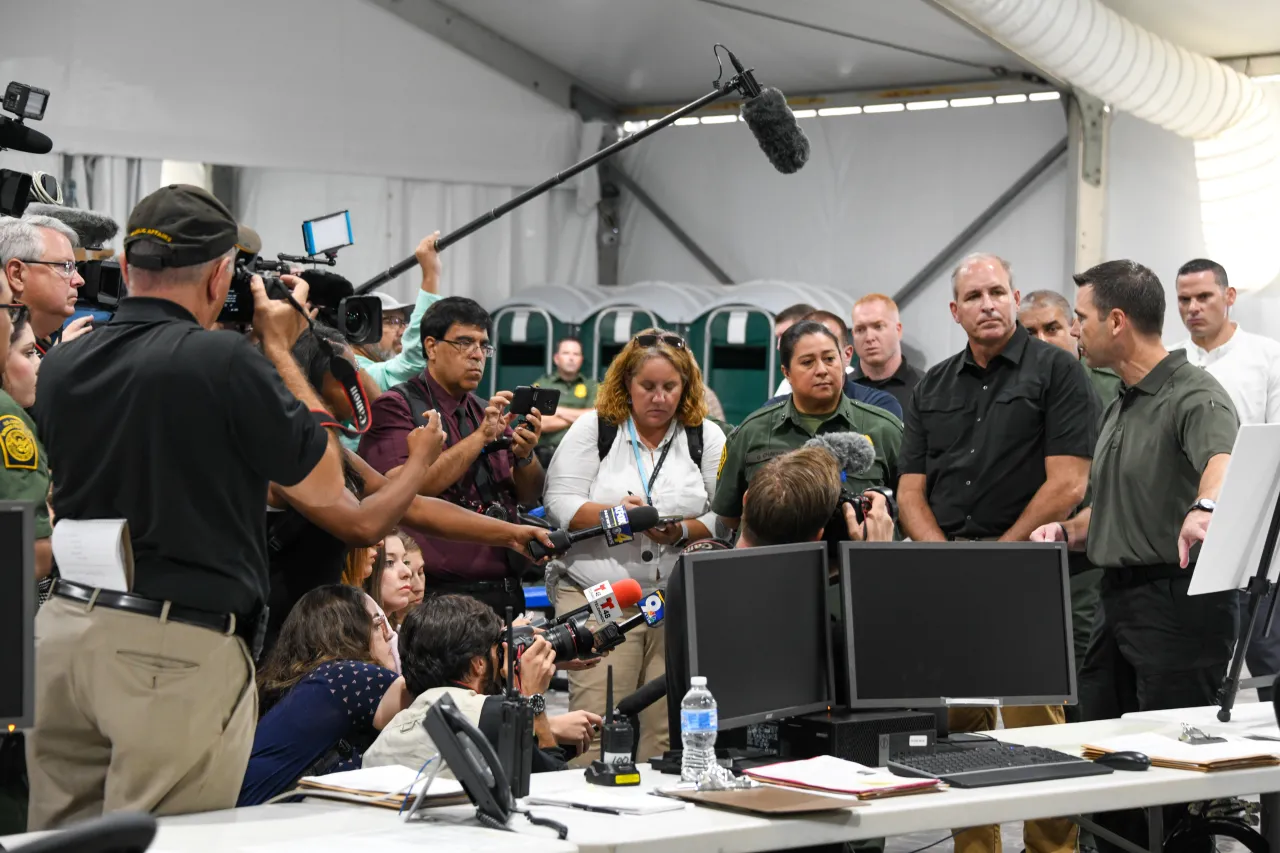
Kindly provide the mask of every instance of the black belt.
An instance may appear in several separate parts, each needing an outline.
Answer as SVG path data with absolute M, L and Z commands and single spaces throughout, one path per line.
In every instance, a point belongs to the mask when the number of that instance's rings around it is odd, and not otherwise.
M 1111 567 L 1105 568 L 1104 576 L 1104 582 L 1113 587 L 1131 587 L 1162 580 L 1190 578 L 1195 565 L 1188 566 L 1185 570 L 1175 565 L 1163 564 L 1161 565 Z
M 437 580 L 433 578 L 427 578 L 427 593 L 430 594 L 434 591 L 441 590 L 450 592 L 473 593 L 507 592 L 513 593 L 522 589 L 519 581 L 513 578 L 505 578 L 500 580 L 464 582 Z
M 220 614 L 131 594 L 97 589 L 59 578 L 54 585 L 53 595 L 80 602 L 136 614 L 160 618 L 168 605 L 167 620 L 202 628 L 226 635 L 235 635 L 252 643 L 255 625 L 253 619 L 239 618 L 234 614 Z

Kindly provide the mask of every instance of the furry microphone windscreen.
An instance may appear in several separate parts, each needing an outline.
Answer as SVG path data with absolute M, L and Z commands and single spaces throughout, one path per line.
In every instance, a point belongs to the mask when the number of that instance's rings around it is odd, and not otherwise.
M 314 305 L 336 310 L 342 299 L 353 295 L 353 285 L 348 279 L 331 271 L 312 268 L 304 271 L 299 276 L 309 284 L 309 301 Z
M 26 207 L 25 216 L 40 215 L 58 219 L 76 232 L 81 248 L 94 249 L 102 247 L 119 232 L 119 224 L 109 216 L 87 210 L 40 203 L 31 203 Z
M 829 452 L 836 460 L 842 471 L 851 476 L 858 476 L 871 469 L 875 461 L 875 450 L 871 441 L 865 435 L 848 432 L 833 432 L 819 435 L 806 442 L 804 446 L 817 446 Z
M 776 169 L 785 174 L 794 173 L 806 164 L 810 153 L 810 144 L 787 104 L 785 96 L 776 88 L 765 87 L 758 96 L 744 102 L 741 109 L 742 118 L 756 138 L 762 150 Z

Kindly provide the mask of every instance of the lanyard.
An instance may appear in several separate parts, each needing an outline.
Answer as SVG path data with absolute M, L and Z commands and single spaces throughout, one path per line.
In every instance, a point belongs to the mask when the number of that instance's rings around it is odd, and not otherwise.
M 627 422 L 637 467 L 645 494 L 647 504 L 652 505 L 651 491 L 655 483 L 659 472 L 675 439 L 674 435 L 665 445 L 654 468 L 653 472 L 646 485 L 645 476 L 645 470 L 639 448 L 640 443 L 635 428 L 633 418 L 629 418 Z

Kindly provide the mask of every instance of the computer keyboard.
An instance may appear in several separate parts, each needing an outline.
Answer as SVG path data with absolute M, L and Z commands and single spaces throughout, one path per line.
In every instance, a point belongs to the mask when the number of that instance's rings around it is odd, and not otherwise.
M 956 787 L 973 788 L 1058 779 L 1109 774 L 1112 769 L 1081 758 L 1043 747 L 1030 747 L 993 741 L 989 743 L 960 746 L 939 743 L 931 753 L 894 754 L 887 766 L 896 775 L 915 777 L 939 778 Z

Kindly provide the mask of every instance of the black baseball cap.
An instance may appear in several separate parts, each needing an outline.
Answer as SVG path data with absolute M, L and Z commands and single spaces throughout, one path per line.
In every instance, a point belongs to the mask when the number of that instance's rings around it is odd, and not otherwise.
M 154 270 L 194 266 L 216 259 L 238 245 L 260 244 L 257 235 L 237 224 L 229 209 L 209 192 L 195 185 L 173 184 L 157 190 L 140 201 L 129 216 L 124 242 L 127 261 L 131 266 Z

